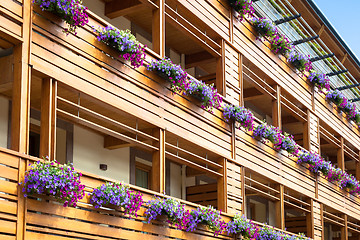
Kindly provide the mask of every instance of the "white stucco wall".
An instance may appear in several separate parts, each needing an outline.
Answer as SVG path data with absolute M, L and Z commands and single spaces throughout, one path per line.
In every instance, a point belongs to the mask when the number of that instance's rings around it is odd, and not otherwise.
M 181 166 L 173 163 L 170 163 L 170 195 L 177 198 L 181 198 L 182 196 L 182 173 Z
M 3 97 L 0 97 L 0 147 L 7 148 L 8 134 L 8 128 L 9 110 L 9 100 Z
M 73 160 L 74 166 L 79 169 L 95 174 L 106 177 L 111 178 L 118 181 L 123 181 L 128 184 L 130 180 L 129 177 L 130 165 L 129 161 L 130 157 L 130 148 L 122 148 L 114 150 L 109 150 L 104 148 L 104 140 L 103 136 L 88 130 L 75 125 L 74 128 L 74 137 Z M 102 164 L 107 164 L 107 171 L 100 170 L 99 166 L 102 162 Z

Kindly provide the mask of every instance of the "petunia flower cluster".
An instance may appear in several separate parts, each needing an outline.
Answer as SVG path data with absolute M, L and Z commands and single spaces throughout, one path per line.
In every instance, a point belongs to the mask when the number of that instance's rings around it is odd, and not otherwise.
M 330 85 L 329 83 L 330 81 L 326 74 L 315 72 L 317 71 L 311 70 L 309 76 L 308 75 L 308 80 L 312 83 L 313 83 L 322 93 L 324 89 L 328 91 L 330 91 Z
M 255 224 L 250 220 L 248 220 L 245 216 L 241 216 L 237 214 L 231 221 L 227 223 L 226 229 L 228 234 L 232 234 L 237 236 L 242 238 L 240 239 L 259 240 L 309 240 L 311 239 L 306 237 L 302 234 L 296 235 L 290 235 L 276 230 L 266 225 L 261 227 Z
M 114 48 L 120 52 L 120 56 L 129 61 L 133 67 L 137 68 L 143 65 L 146 56 L 145 51 L 145 46 L 144 46 L 138 42 L 133 34 L 131 34 L 130 30 L 119 30 L 111 26 L 106 26 L 105 28 L 95 29 L 94 28 L 94 32 L 98 34 L 97 39 L 102 42 Z
M 251 22 L 256 30 L 260 37 L 269 37 L 270 39 L 274 37 L 277 33 L 278 35 L 278 31 L 276 27 L 273 22 L 273 21 L 270 20 L 265 18 L 259 18 L 255 17 L 253 18 L 252 18 Z
M 130 216 L 137 216 L 137 212 L 143 204 L 142 194 L 138 192 L 130 190 L 128 186 L 127 186 L 122 183 L 112 183 L 108 182 L 93 190 L 93 191 L 90 195 L 90 203 L 94 205 L 95 208 L 99 208 L 105 206 L 113 206 L 120 207 L 124 209 L 124 213 Z
M 214 231 L 215 235 L 216 236 L 224 231 L 226 227 L 225 221 L 222 220 L 221 216 L 221 212 L 216 210 L 214 207 L 210 206 L 206 207 L 201 206 L 196 209 L 191 211 L 190 214 L 189 222 L 187 227 L 187 231 L 194 231 L 199 224 L 203 224 L 207 226 L 210 230 Z
M 234 121 L 247 130 L 251 131 L 253 128 L 254 116 L 251 111 L 243 107 L 234 105 L 232 104 L 225 104 L 223 107 L 223 114 L 224 118 L 228 121 Z
M 152 60 L 150 64 L 148 65 L 147 69 L 151 71 L 156 71 L 159 75 L 163 77 L 169 81 L 171 85 L 171 89 L 175 92 L 179 93 L 186 90 L 187 89 L 189 85 L 188 76 L 187 71 L 183 70 L 181 66 L 173 63 L 169 58 L 164 58 L 160 60 Z
M 145 211 L 145 215 L 148 219 L 148 223 L 152 220 L 156 219 L 160 216 L 167 216 L 167 222 L 173 225 L 180 230 L 187 230 L 190 217 L 190 213 L 189 210 L 185 210 L 185 205 L 181 204 L 179 201 L 172 198 L 164 198 L 156 197 L 147 203 L 147 210 Z
M 184 94 L 193 96 L 201 101 L 202 105 L 201 107 L 206 110 L 211 111 L 213 107 L 214 108 L 219 108 L 221 105 L 222 101 L 222 97 L 217 91 L 214 87 L 213 84 L 209 85 L 206 84 L 202 81 L 200 81 L 196 79 L 190 78 L 189 80 L 189 84 Z
M 297 157 L 299 150 L 298 146 L 294 140 L 292 135 L 291 135 L 287 133 L 282 133 L 282 131 L 276 127 L 275 127 L 264 122 L 256 127 L 253 131 L 253 135 L 254 137 L 258 137 L 263 141 L 268 141 L 274 144 L 274 148 L 278 150 L 280 149 L 284 150 L 293 155 Z
M 229 0 L 229 4 L 232 6 L 235 11 L 239 13 L 239 20 L 242 21 L 246 15 L 250 17 L 252 17 L 253 16 L 255 11 L 252 5 L 253 4 L 252 0 Z
M 289 40 L 288 39 L 285 35 L 278 33 L 280 34 L 277 34 L 273 37 L 270 39 L 270 43 L 271 49 L 274 53 L 284 55 L 282 56 L 287 56 L 291 50 L 292 48 L 292 47 Z
M 360 114 L 358 110 L 356 109 L 356 105 L 348 100 L 345 96 L 346 95 L 342 94 L 339 90 L 331 90 L 326 94 L 326 98 L 337 106 L 339 110 L 343 111 L 347 115 L 348 119 L 353 120 L 359 125 L 360 123 Z
M 312 69 L 311 62 L 308 56 L 306 56 L 298 52 L 293 49 L 289 54 L 287 61 L 291 63 L 295 68 L 302 72 L 304 71 L 308 71 L 308 72 Z
M 77 27 L 86 25 L 88 22 L 88 16 L 86 12 L 88 8 L 82 5 L 82 0 L 33 0 L 34 4 L 39 5 L 41 9 L 47 11 L 51 12 L 60 17 L 67 23 L 68 27 L 63 31 L 67 34 L 72 33 L 76 33 Z
M 297 163 L 300 164 L 305 163 L 308 167 L 311 172 L 318 174 L 322 173 L 323 176 L 331 182 L 337 182 L 340 188 L 348 190 L 351 194 L 360 194 L 360 183 L 353 175 L 349 174 L 341 169 L 334 166 L 329 161 L 325 161 L 319 154 L 306 151 L 302 151 L 299 155 Z
M 31 169 L 25 173 L 24 183 L 20 183 L 23 187 L 24 196 L 26 197 L 30 195 L 37 194 L 44 194 L 49 195 L 54 197 L 58 202 L 63 203 L 64 207 L 69 206 L 76 206 L 77 202 L 84 197 L 84 190 L 85 186 L 81 184 L 80 178 L 82 174 L 75 171 L 72 164 L 68 164 L 62 165 L 54 161 L 50 161 L 46 160 L 45 162 L 39 161 L 31 165 Z

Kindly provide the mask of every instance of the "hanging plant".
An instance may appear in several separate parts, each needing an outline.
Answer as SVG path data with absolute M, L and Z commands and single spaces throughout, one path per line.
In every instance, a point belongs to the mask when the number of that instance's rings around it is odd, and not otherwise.
M 249 131 L 253 130 L 253 125 L 254 117 L 251 111 L 243 107 L 241 107 L 231 104 L 225 104 L 223 108 L 223 112 L 224 118 L 228 121 L 233 121 L 238 123 L 244 128 Z
M 226 226 L 225 222 L 221 219 L 221 212 L 212 207 L 213 206 L 204 207 L 200 206 L 196 210 L 192 210 L 190 213 L 189 223 L 188 224 L 187 231 L 194 231 L 199 225 L 200 224 L 207 226 L 210 230 L 214 231 L 215 235 L 216 236 L 224 231 Z
M 253 136 L 255 137 L 259 137 L 261 141 L 265 142 L 268 141 L 274 144 L 274 145 L 278 145 L 281 144 L 281 139 L 282 139 L 280 130 L 279 129 L 264 122 L 256 127 L 253 131 Z
M 178 229 L 182 230 L 186 230 L 189 220 L 190 215 L 189 211 L 185 210 L 185 206 L 178 201 L 174 199 L 170 198 L 164 198 L 156 197 L 147 203 L 148 208 L 145 213 L 145 215 L 148 219 L 148 223 L 152 220 L 156 219 L 161 216 L 167 216 L 167 222 L 173 225 Z
M 213 86 L 213 84 L 209 85 L 208 85 L 201 81 L 194 79 L 190 78 L 192 79 L 189 79 L 189 84 L 184 94 L 193 96 L 201 101 L 202 105 L 201 107 L 206 110 L 211 112 L 213 108 L 219 108 L 221 105 L 222 101 L 222 97 Z
M 346 101 L 347 103 L 347 100 L 345 96 L 338 90 L 332 90 L 327 93 L 326 98 L 334 103 L 335 105 L 340 106 L 340 104 L 341 104 Z
M 245 217 L 238 214 L 236 214 L 232 220 L 233 221 L 228 222 L 226 226 L 226 230 L 228 234 L 232 234 L 237 236 L 237 240 L 240 236 L 241 238 L 242 239 L 256 239 L 258 235 L 259 227 L 256 225 L 250 220 Z
M 182 69 L 183 68 L 179 65 L 173 64 L 171 60 L 168 58 L 164 58 L 160 60 L 152 60 L 152 62 L 148 65 L 147 69 L 151 71 L 156 71 L 158 75 L 159 75 L 164 78 L 170 82 L 170 86 L 173 91 L 178 93 L 184 91 L 188 88 L 189 83 L 188 79 L 188 75 L 186 71 Z
M 327 75 L 326 77 L 326 74 L 320 73 L 315 72 L 317 71 L 311 70 L 309 76 L 308 75 L 308 80 L 316 86 L 320 91 L 321 92 L 323 92 L 324 88 L 326 91 L 330 91 L 330 85 L 329 83 L 330 81 Z
M 264 37 L 273 38 L 278 32 L 277 28 L 271 20 L 264 18 L 258 18 L 254 17 L 251 21 L 255 29 L 259 35 L 260 37 L 258 38 Z
M 137 68 L 143 65 L 144 60 L 146 55 L 145 52 L 145 47 L 136 40 L 135 36 L 131 34 L 130 30 L 119 30 L 108 25 L 107 27 L 99 29 L 93 29 L 98 34 L 97 39 L 102 42 L 112 47 L 120 52 L 120 56 L 129 61 L 133 67 Z
M 67 35 L 70 33 L 76 33 L 76 29 L 80 26 L 85 26 L 88 22 L 87 7 L 83 6 L 81 0 L 33 0 L 34 4 L 39 5 L 42 10 L 48 11 L 53 13 L 61 18 L 65 21 L 69 28 L 65 28 L 64 31 Z
M 250 17 L 252 17 L 253 16 L 255 11 L 252 5 L 253 4 L 252 0 L 229 0 L 229 3 L 232 8 L 238 13 L 239 13 L 239 20 L 242 21 L 246 15 Z
M 294 140 L 294 137 L 291 135 L 285 132 L 279 136 L 281 136 L 281 143 L 276 145 L 275 147 L 279 149 L 282 149 L 286 151 L 294 156 L 297 156 L 299 152 L 299 148 L 297 144 Z
M 95 189 L 90 195 L 90 203 L 94 205 L 95 208 L 99 208 L 105 206 L 113 206 L 120 207 L 124 209 L 124 213 L 133 216 L 137 217 L 137 212 L 143 204 L 142 194 L 138 192 L 130 190 L 129 187 L 121 183 L 110 183 L 108 182 Z
M 292 47 L 288 39 L 285 35 L 280 34 L 276 34 L 270 41 L 271 49 L 275 54 L 280 54 L 284 56 L 287 56 L 291 50 Z
M 64 207 L 69 206 L 76 206 L 77 201 L 82 199 L 84 196 L 84 190 L 85 186 L 81 184 L 80 178 L 82 174 L 75 171 L 72 165 L 70 164 L 61 165 L 55 161 L 49 161 L 47 160 L 43 162 L 39 161 L 31 165 L 31 169 L 25 173 L 25 178 L 23 183 L 23 191 L 25 197 L 35 194 L 44 194 L 49 195 L 54 197 L 58 202 L 63 203 Z
M 298 51 L 292 50 L 289 54 L 287 61 L 291 63 L 295 68 L 302 72 L 304 71 L 308 71 L 308 72 L 312 69 L 311 62 L 309 59 L 309 57 L 297 52 Z
M 331 163 L 326 161 L 318 154 L 311 152 L 305 151 L 303 151 L 299 154 L 297 162 L 298 164 L 305 163 L 307 164 L 310 171 L 316 174 L 319 174 L 320 172 L 324 175 L 327 175 L 332 167 L 333 167 Z

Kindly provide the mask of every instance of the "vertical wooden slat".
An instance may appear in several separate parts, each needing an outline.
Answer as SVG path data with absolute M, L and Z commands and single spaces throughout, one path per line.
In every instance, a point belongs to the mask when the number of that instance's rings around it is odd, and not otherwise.
M 276 88 L 276 98 L 277 99 L 273 100 L 273 107 L 272 111 L 273 125 L 278 128 L 281 129 L 281 89 L 279 85 L 277 85 Z
M 244 86 L 243 69 L 243 56 L 240 52 L 239 54 L 239 64 L 238 62 L 239 70 L 239 80 L 240 96 L 240 100 L 239 104 L 240 106 L 244 106 Z
M 218 92 L 224 96 L 226 96 L 226 91 L 225 72 L 225 42 L 223 39 L 220 41 L 221 49 L 221 55 L 217 60 L 216 79 L 216 87 Z
M 161 58 L 165 57 L 165 0 L 156 0 L 155 3 L 157 4 L 158 8 L 154 10 L 153 9 L 152 26 L 152 36 L 153 50 L 160 55 Z
M 338 167 L 344 171 L 345 169 L 344 151 L 344 139 L 342 136 L 340 139 L 341 146 L 339 150 L 338 148 L 337 155 L 337 159 Z
M 347 215 L 344 215 L 344 225 L 345 226 L 341 227 L 341 240 L 348 240 L 348 234 L 347 219 Z
M 154 145 L 159 148 L 159 150 L 154 152 L 152 158 L 152 172 L 151 176 L 152 180 L 151 182 L 152 190 L 162 193 L 165 191 L 165 131 L 162 129 L 155 129 L 153 133 L 154 136 L 160 140 Z
M 310 199 L 309 204 L 310 202 L 310 212 L 306 214 L 306 222 L 307 232 L 307 236 L 311 238 L 314 238 L 314 204 L 313 199 Z
M 32 0 L 24 0 L 23 7 L 23 25 L 22 32 L 23 42 L 20 44 L 14 47 L 14 71 L 13 92 L 12 107 L 11 130 L 11 148 L 22 153 L 27 153 L 28 151 L 29 116 L 30 94 L 30 79 L 31 73 L 29 64 L 30 62 L 31 33 L 32 17 Z
M 241 195 L 243 200 L 242 203 L 242 214 L 246 216 L 247 212 L 246 211 L 246 200 L 245 183 L 245 176 L 246 172 L 245 171 L 245 167 L 241 167 Z
M 284 200 L 284 185 L 279 185 L 279 192 L 278 196 L 280 200 L 275 203 L 276 211 L 276 223 L 277 227 L 284 230 L 285 229 L 285 225 Z
M 16 234 L 16 239 L 19 240 L 25 239 L 26 225 L 26 220 L 25 222 L 26 216 L 26 210 L 27 206 L 26 203 L 27 201 L 22 192 L 22 187 L 18 185 L 18 200 L 17 213 Z M 19 163 L 18 176 L 19 182 L 22 182 L 24 178 L 25 172 L 29 162 L 23 159 L 19 159 Z
M 45 78 L 42 80 L 41 97 L 41 125 L 40 132 L 40 157 L 44 157 L 47 156 L 51 159 L 55 159 L 56 133 L 56 104 L 57 86 L 57 82 L 50 78 Z
M 223 212 L 227 212 L 227 159 L 223 158 L 221 158 L 220 161 L 223 166 L 223 167 L 220 171 L 221 174 L 223 174 L 223 177 L 218 178 L 217 183 L 217 198 L 218 204 L 217 202 L 218 208 L 218 210 L 222 210 Z

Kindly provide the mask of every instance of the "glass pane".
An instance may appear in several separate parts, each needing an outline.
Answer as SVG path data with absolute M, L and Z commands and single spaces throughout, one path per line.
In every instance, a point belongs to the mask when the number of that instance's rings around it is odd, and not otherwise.
M 136 169 L 136 175 L 135 177 L 136 181 L 135 185 L 141 187 L 149 189 L 148 184 L 148 179 L 149 173 L 145 171 L 140 169 Z

